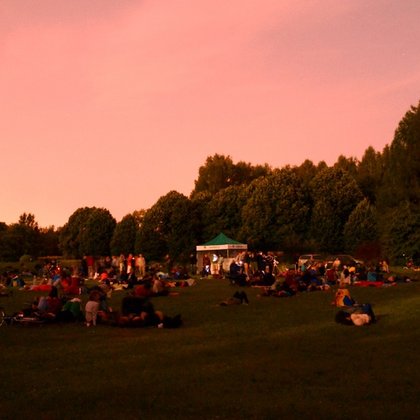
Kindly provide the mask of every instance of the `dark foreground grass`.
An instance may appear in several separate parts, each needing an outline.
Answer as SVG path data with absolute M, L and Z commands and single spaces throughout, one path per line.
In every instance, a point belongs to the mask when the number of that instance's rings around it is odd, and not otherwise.
M 0 328 L 1 356 L 0 415 L 2 419 L 40 418 L 45 419 L 89 418 L 94 419 L 165 419 L 170 418 L 235 419 L 322 418 L 363 419 L 368 418 L 392 419 L 397 418 L 411 419 L 418 418 L 420 407 L 419 355 L 420 283 L 404 284 L 388 288 L 353 288 L 352 293 L 359 302 L 372 302 L 380 319 L 377 324 L 362 328 L 341 326 L 334 323 L 335 308 L 330 305 L 332 292 L 307 293 L 291 298 L 258 298 L 258 289 L 247 289 L 251 305 L 220 307 L 217 303 L 233 294 L 236 289 L 219 280 L 203 280 L 195 287 L 180 289 L 179 296 L 154 298 L 155 307 L 173 315 L 181 312 L 186 325 L 176 330 L 154 329 L 124 329 L 106 326 L 87 328 L 81 325 L 46 325 L 35 327 L 10 326 Z M 10 313 L 33 297 L 29 292 L 18 292 L 11 298 L 3 298 L 0 302 Z M 117 306 L 125 292 L 113 296 L 113 304 Z

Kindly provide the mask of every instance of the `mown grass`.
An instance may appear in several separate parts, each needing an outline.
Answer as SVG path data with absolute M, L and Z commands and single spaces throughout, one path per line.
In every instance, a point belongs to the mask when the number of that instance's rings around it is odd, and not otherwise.
M 217 304 L 237 290 L 222 280 L 201 280 L 196 287 L 179 289 L 179 296 L 154 298 L 154 306 L 172 315 L 182 313 L 185 324 L 181 329 L 124 329 L 106 326 L 87 328 L 81 325 L 45 325 L 37 327 L 12 326 L 0 328 L 1 354 L 0 416 L 4 419 L 21 419 L 27 417 L 46 419 L 86 418 L 165 419 L 169 418 L 196 419 L 346 418 L 417 419 L 419 411 L 420 382 L 418 378 L 419 356 L 420 283 L 409 283 L 387 288 L 352 288 L 352 293 L 359 302 L 372 302 L 379 319 L 379 323 L 366 327 L 345 327 L 334 323 L 335 308 L 331 306 L 332 292 L 304 293 L 290 299 L 258 297 L 259 289 L 245 289 L 250 298 L 250 305 L 221 307 Z M 16 292 L 12 298 L 3 298 L 0 302 L 10 312 L 19 308 L 34 296 L 29 292 Z M 114 294 L 112 304 L 117 308 L 124 292 Z

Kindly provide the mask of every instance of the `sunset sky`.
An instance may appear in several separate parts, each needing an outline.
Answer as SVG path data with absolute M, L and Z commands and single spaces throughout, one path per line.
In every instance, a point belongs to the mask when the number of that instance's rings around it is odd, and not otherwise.
M 333 164 L 340 154 L 361 158 L 367 147 L 372 146 L 378 151 L 391 142 L 397 125 L 411 105 L 417 105 L 420 98 L 420 2 L 416 0 L 5 0 L 0 0 L 0 179 L 1 193 L 0 222 L 15 223 L 23 212 L 33 213 L 40 226 L 62 226 L 76 209 L 86 206 L 105 207 L 118 220 L 133 211 L 148 208 L 172 189 L 189 196 L 201 165 L 214 153 L 230 155 L 233 160 L 278 167 L 301 164 L 305 159 Z

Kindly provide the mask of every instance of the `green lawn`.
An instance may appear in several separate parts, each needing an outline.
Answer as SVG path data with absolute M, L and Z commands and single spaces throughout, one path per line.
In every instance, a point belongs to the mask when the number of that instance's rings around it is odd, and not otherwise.
M 81 418 L 100 419 L 269 419 L 290 418 L 395 419 L 417 419 L 420 411 L 419 349 L 420 327 L 420 281 L 387 288 L 351 288 L 352 294 L 359 302 L 371 302 L 380 320 L 377 324 L 365 327 L 347 327 L 333 323 L 335 308 L 331 306 L 332 292 L 304 293 L 291 298 L 258 297 L 259 289 L 246 289 L 251 305 L 221 307 L 217 304 L 237 290 L 222 280 L 201 280 L 195 287 L 179 289 L 179 296 L 154 298 L 154 306 L 172 315 L 182 313 L 185 325 L 177 330 L 151 328 L 143 329 L 124 329 L 102 325 L 89 329 L 81 325 L 44 325 L 35 327 L 9 326 L 0 328 L 1 368 L 0 417 L 6 419 L 40 418 L 45 419 Z M 0 304 L 10 313 L 32 298 L 31 292 L 15 292 L 13 297 L 1 298 Z M 112 304 L 117 307 L 125 292 L 114 293 Z

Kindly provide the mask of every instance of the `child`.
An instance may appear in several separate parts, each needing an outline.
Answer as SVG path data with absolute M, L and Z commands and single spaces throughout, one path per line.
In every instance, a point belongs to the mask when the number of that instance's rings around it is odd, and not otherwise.
M 86 326 L 88 327 L 92 324 L 93 326 L 97 326 L 96 325 L 97 316 L 99 308 L 100 294 L 95 290 L 94 290 L 90 293 L 88 302 L 86 303 L 85 310 Z
M 351 297 L 349 290 L 344 288 L 339 288 L 336 293 L 335 298 L 332 304 L 338 307 L 352 306 L 356 303 L 355 302 Z

